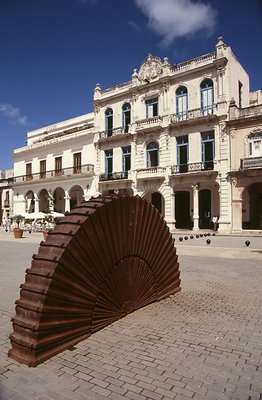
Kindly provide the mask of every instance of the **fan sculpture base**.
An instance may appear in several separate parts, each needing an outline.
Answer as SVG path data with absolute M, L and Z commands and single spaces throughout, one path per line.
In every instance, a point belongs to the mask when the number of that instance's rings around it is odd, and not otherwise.
M 130 313 L 153 302 L 158 301 L 180 290 L 179 266 L 173 239 L 162 216 L 152 204 L 138 196 L 122 196 L 115 195 L 93 198 L 75 208 L 58 223 L 45 242 L 41 242 L 37 254 L 33 256 L 31 267 L 26 270 L 25 283 L 21 284 L 20 299 L 16 301 L 16 315 L 12 318 L 13 332 L 10 336 L 12 347 L 8 355 L 21 363 L 33 367 L 86 338 L 96 331 L 108 325 Z

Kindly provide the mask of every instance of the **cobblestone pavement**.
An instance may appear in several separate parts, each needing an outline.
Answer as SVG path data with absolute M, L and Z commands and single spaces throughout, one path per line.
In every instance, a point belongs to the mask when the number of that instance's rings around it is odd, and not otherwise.
M 14 239 L 11 234 L 0 231 L 0 265 L 1 281 L 0 304 L 1 323 L 0 330 L 0 400 L 106 400 L 110 399 L 151 400 L 221 400 L 262 400 L 262 237 L 249 237 L 251 244 L 246 248 L 244 237 L 210 237 L 211 243 L 207 246 L 205 237 L 180 241 L 176 236 L 176 245 L 180 263 L 182 292 L 159 302 L 148 306 L 111 325 L 70 349 L 63 352 L 35 368 L 29 368 L 7 357 L 10 346 L 8 336 L 12 330 L 10 319 L 14 314 L 14 302 L 19 296 L 19 284 L 23 282 L 25 269 L 30 266 L 32 254 L 36 252 L 42 236 L 38 233 L 28 235 L 23 239 Z

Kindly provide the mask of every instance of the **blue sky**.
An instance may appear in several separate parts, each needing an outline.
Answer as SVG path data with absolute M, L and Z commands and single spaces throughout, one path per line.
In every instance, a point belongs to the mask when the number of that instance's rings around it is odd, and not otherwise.
M 129 80 L 134 68 L 139 68 L 149 52 L 162 58 L 167 56 L 170 63 L 178 63 L 214 50 L 219 36 L 223 37 L 250 76 L 251 91 L 262 89 L 262 53 L 261 48 L 262 26 L 262 0 L 241 1 L 237 0 L 114 0 L 0 0 L 0 135 L 1 139 L 0 152 L 0 169 L 12 168 L 13 164 L 12 154 L 14 149 L 25 145 L 26 132 L 47 125 L 92 111 L 93 90 L 98 81 L 104 89 Z

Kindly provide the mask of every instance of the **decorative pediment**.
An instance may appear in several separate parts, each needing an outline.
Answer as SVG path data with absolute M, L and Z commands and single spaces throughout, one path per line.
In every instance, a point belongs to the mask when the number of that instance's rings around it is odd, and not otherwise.
M 254 128 L 250 133 L 248 136 L 248 139 L 252 139 L 261 138 L 262 136 L 262 129 L 260 128 Z
M 141 83 L 149 83 L 153 80 L 157 79 L 162 73 L 163 70 L 162 63 L 161 59 L 159 57 L 149 54 L 147 58 L 142 64 L 139 71 L 138 76 L 139 79 Z
M 147 93 L 145 95 L 141 96 L 141 101 L 144 102 L 147 100 L 159 97 L 159 90 L 149 90 L 151 91 L 147 91 Z

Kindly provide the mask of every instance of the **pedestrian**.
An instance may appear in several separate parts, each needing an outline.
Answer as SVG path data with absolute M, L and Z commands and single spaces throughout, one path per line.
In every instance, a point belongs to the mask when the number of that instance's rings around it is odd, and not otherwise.
M 12 223 L 10 218 L 8 216 L 7 221 L 7 227 L 6 231 L 12 232 L 11 231 L 11 223 Z
M 4 217 L 2 221 L 2 225 L 4 230 L 7 231 L 7 221 L 5 217 Z
M 218 227 L 218 216 L 214 215 L 212 220 L 213 226 L 213 230 L 216 231 L 217 231 Z

